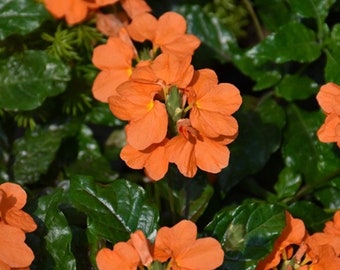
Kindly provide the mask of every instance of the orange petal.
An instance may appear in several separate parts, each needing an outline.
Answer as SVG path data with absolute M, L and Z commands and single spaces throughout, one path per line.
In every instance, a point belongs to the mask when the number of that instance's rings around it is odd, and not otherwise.
M 149 156 L 149 154 L 146 154 L 132 147 L 132 146 L 128 144 L 124 146 L 120 153 L 120 155 L 121 159 L 125 161 L 125 162 L 130 168 L 137 169 L 142 169 L 145 165 L 145 163 Z
M 109 97 L 109 105 L 111 110 L 114 115 L 122 120 L 133 121 L 137 121 L 143 118 L 145 118 L 148 113 L 154 109 L 154 103 L 153 98 L 156 93 L 156 88 L 151 86 L 134 83 L 130 81 L 121 84 L 116 90 L 118 95 L 113 96 Z
M 169 53 L 174 54 L 180 57 L 184 57 L 188 55 L 193 55 L 194 51 L 198 48 L 201 42 L 200 39 L 193 35 L 184 35 L 180 37 L 169 43 L 164 44 L 160 45 L 160 47 L 163 53 Z
M 96 4 L 99 6 L 103 6 L 116 3 L 120 1 L 118 0 L 95 0 Z
M 134 51 L 132 46 L 124 41 L 117 37 L 110 37 L 106 44 L 97 46 L 93 52 L 92 61 L 95 66 L 102 70 L 124 70 L 131 69 L 132 64 L 132 60 L 134 56 Z
M 118 86 L 129 79 L 130 75 L 130 71 L 127 69 L 125 70 L 117 70 L 101 71 L 97 76 L 94 81 L 92 88 L 92 93 L 94 97 L 95 98 L 100 101 L 106 103 L 108 103 L 109 97 L 117 94 L 116 90 Z
M 194 152 L 194 144 L 189 141 L 182 135 L 179 135 L 172 138 L 169 142 L 166 147 L 166 151 L 169 161 L 176 164 L 179 170 L 184 176 L 192 178 L 196 174 L 197 170 L 196 160 Z
M 337 130 L 339 129 L 340 123 L 340 117 L 335 114 L 336 113 L 330 113 L 326 118 L 324 123 L 317 132 L 318 139 L 322 142 L 328 143 L 331 142 L 336 142 L 340 141 L 340 134 L 338 134 Z
M 333 221 L 327 221 L 325 224 L 324 230 L 323 230 L 325 233 L 335 235 L 340 236 L 340 212 L 339 210 L 334 214 Z
M 168 121 L 168 116 L 164 104 L 156 100 L 153 102 L 152 107 L 143 117 L 137 120 L 130 122 L 126 127 L 127 141 L 130 145 L 139 150 L 144 150 L 152 144 L 156 143 L 160 143 L 166 137 Z
M 5 200 L 3 199 L 1 203 L 3 206 L 5 203 L 7 209 L 13 208 L 20 209 L 24 207 L 26 203 L 27 197 L 25 190 L 19 185 L 14 183 L 8 182 L 4 183 L 0 185 L 0 190 L 2 190 L 5 194 Z
M 184 251 L 174 256 L 174 261 L 175 259 L 177 265 L 182 269 L 189 269 L 202 270 L 215 269 L 221 265 L 222 265 L 224 258 L 224 251 L 223 251 L 220 243 L 216 239 L 209 237 L 203 238 L 197 240 L 193 243 Z
M 32 262 L 34 258 L 34 255 L 32 251 L 25 243 L 25 233 L 20 229 L 4 224 L 0 224 L 0 261 L 1 261 L 8 265 L 12 268 L 19 268 L 28 267 Z
M 203 140 L 197 140 L 195 147 L 195 154 L 197 166 L 201 169 L 208 172 L 215 173 L 220 172 L 222 168 L 224 168 L 228 165 L 230 153 L 228 148 L 226 146 L 219 143 L 215 141 L 205 137 L 203 137 Z
M 159 144 L 153 145 L 151 146 L 153 149 L 148 158 L 145 164 L 145 172 L 152 180 L 157 181 L 163 178 L 167 172 L 168 170 L 168 164 L 169 162 L 166 155 L 166 147 L 165 147 L 168 140 L 169 139 L 165 139 L 164 141 Z
M 96 262 L 99 270 L 110 270 L 114 269 L 127 270 L 136 270 L 140 260 L 137 252 L 132 246 L 127 243 L 123 242 L 119 242 L 115 244 L 113 250 L 106 248 L 101 249 L 97 254 L 96 258 Z
M 69 5 L 69 0 L 62 0 L 58 1 L 52 0 L 46 0 L 42 1 L 44 2 L 46 8 L 53 16 L 57 18 L 61 18 L 65 15 Z
M 164 81 L 166 85 L 175 85 L 180 88 L 186 88 L 189 84 L 192 79 L 194 72 L 193 66 L 191 64 L 191 56 L 188 56 L 181 58 L 171 54 L 160 54 L 154 61 L 151 66 L 154 72 L 158 78 Z
M 215 138 L 221 135 L 228 136 L 235 136 L 238 132 L 238 124 L 235 118 L 231 116 L 225 116 L 217 112 L 213 111 L 209 111 L 202 109 L 198 109 L 197 107 L 193 107 L 190 112 L 190 120 L 194 128 L 198 130 L 206 136 L 211 138 Z
M 10 209 L 5 215 L 4 220 L 5 218 L 6 223 L 10 225 L 21 229 L 25 232 L 30 232 L 34 231 L 37 227 L 37 226 L 32 217 L 28 214 L 21 210 L 14 209 Z
M 68 24 L 72 25 L 78 23 L 79 23 L 86 19 L 88 12 L 88 4 L 85 2 L 87 1 L 79 0 L 72 0 L 74 1 L 69 1 L 70 4 L 69 5 L 65 15 L 65 18 Z
M 337 85 L 333 83 L 328 83 L 326 84 L 321 86 L 320 90 L 316 97 L 317 100 L 322 109 L 327 113 L 335 112 L 334 108 L 337 107 L 335 100 L 335 96 L 336 97 L 340 95 L 340 86 Z M 336 109 L 337 113 L 340 113 L 340 109 Z
M 154 39 L 155 33 L 157 26 L 157 20 L 155 17 L 148 13 L 143 13 L 134 17 L 131 23 L 127 26 L 127 30 L 131 38 L 136 41 L 141 42 L 145 42 L 143 41 L 148 40 L 152 41 Z
M 132 19 L 141 14 L 147 12 L 151 12 L 152 10 L 144 0 L 121 0 L 121 4 L 123 8 L 129 16 Z
M 156 45 L 160 46 L 160 45 L 169 43 L 184 35 L 186 30 L 187 24 L 186 26 L 186 21 L 183 16 L 175 12 L 167 12 L 162 15 L 159 18 L 157 26 L 157 30 L 155 35 L 155 39 L 153 41 Z
M 165 227 L 160 228 L 158 232 L 155 240 L 154 249 L 154 259 L 163 262 L 170 258 L 174 253 L 178 253 L 189 246 L 195 242 L 197 235 L 197 229 L 196 225 L 192 222 L 188 220 L 182 220 L 171 228 Z
M 150 244 L 146 238 L 144 234 L 141 230 L 137 230 L 137 231 L 131 234 L 130 236 L 132 245 L 136 250 L 139 255 L 140 258 L 143 265 L 145 266 L 149 266 L 153 261 L 153 259 L 150 252 Z

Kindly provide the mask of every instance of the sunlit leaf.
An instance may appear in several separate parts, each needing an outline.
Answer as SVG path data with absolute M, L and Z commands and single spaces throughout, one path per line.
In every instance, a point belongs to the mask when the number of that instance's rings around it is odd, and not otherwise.
M 120 241 L 125 241 L 129 238 L 131 233 L 139 229 L 143 231 L 147 237 L 154 238 L 158 224 L 158 210 L 147 202 L 144 191 L 141 187 L 126 180 L 116 180 L 107 185 L 97 184 L 89 177 L 81 176 L 71 178 L 70 197 L 74 206 L 88 216 L 88 230 L 90 230 L 92 235 L 96 235 L 100 239 L 105 239 L 113 243 Z
M 50 16 L 42 3 L 34 0 L 2 0 L 0 3 L 0 40 L 3 39 L 11 34 L 21 34 L 23 35 L 29 33 L 39 27 L 40 25 L 45 19 L 50 17 Z
M 219 240 L 225 252 L 225 259 L 221 269 L 245 270 L 251 270 L 256 268 L 258 261 L 268 255 L 272 249 L 274 242 L 281 232 L 285 225 L 285 219 L 284 208 L 278 205 L 247 201 L 242 204 L 241 206 L 226 208 L 217 213 L 213 220 L 207 226 L 204 231 L 207 234 L 213 236 Z
M 51 97 L 61 93 L 66 89 L 66 83 L 70 80 L 69 69 L 64 63 L 50 56 L 42 51 L 27 51 L 24 53 L 19 55 L 15 55 L 7 59 L 0 62 L 0 108 L 3 108 L 7 110 L 31 110 L 40 106 L 47 97 Z

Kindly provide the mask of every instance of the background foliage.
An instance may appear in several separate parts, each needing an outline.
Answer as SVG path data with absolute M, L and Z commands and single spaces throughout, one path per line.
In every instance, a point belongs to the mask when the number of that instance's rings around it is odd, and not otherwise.
M 216 237 L 225 249 L 225 261 L 220 269 L 245 270 L 255 269 L 257 262 L 268 254 L 285 224 L 284 210 L 288 209 L 296 217 L 302 218 L 311 233 L 322 229 L 324 224 L 340 206 L 340 152 L 336 145 L 319 143 L 315 133 L 325 118 L 314 98 L 321 84 L 331 81 L 340 84 L 340 0 L 253 0 L 147 1 L 157 16 L 171 9 L 182 14 L 188 22 L 188 32 L 197 35 L 203 42 L 192 60 L 196 69 L 206 67 L 215 69 L 220 81 L 233 83 L 241 90 L 244 104 L 235 115 L 239 123 L 239 137 L 230 145 L 231 157 L 229 166 L 215 177 L 202 172 L 194 179 L 183 179 L 172 166 L 165 179 L 157 183 L 146 182 L 142 172 L 129 170 L 119 158 L 119 152 L 124 142 L 124 123 L 114 118 L 107 106 L 94 100 L 91 93 L 92 82 L 98 71 L 91 63 L 92 49 L 106 40 L 96 29 L 92 21 L 70 27 L 63 21 L 52 18 L 41 4 L 33 0 L 3 0 L 0 5 L 0 182 L 11 181 L 24 185 L 29 195 L 27 210 L 39 224 L 38 230 L 28 236 L 28 242 L 37 256 L 31 269 L 95 269 L 95 254 L 107 240 L 113 244 L 118 241 L 125 241 L 134 230 L 141 228 L 152 241 L 159 226 L 169 226 L 186 217 L 198 223 L 200 234 Z

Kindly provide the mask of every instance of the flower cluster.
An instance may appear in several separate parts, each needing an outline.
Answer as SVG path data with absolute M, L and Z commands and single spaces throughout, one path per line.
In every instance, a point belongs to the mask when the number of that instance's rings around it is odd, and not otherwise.
M 25 233 L 34 231 L 37 227 L 31 216 L 22 210 L 22 209 L 26 203 L 27 196 L 24 190 L 18 184 L 7 182 L 0 185 L 0 269 L 28 269 L 34 258 L 34 255 L 32 251 L 25 242 Z
M 303 221 L 297 218 L 293 218 L 290 213 L 286 212 L 286 226 L 277 240 L 271 253 L 263 260 L 258 263 L 256 270 L 263 270 L 277 269 L 288 270 L 293 270 L 297 269 L 302 270 L 335 270 L 340 269 L 340 211 L 336 211 L 333 221 L 326 222 L 323 232 L 318 232 L 310 235 L 306 229 Z
M 131 18 L 141 13 L 147 12 L 151 11 L 151 9 L 144 0 L 83 0 L 43 0 L 46 8 L 53 16 L 59 19 L 64 18 L 69 25 L 73 25 L 82 22 L 88 18 L 91 13 L 95 13 L 100 19 L 104 19 L 105 15 L 102 14 L 99 9 L 106 6 L 113 5 L 117 4 L 119 2 L 127 15 Z M 119 21 L 117 17 L 112 14 L 113 18 L 113 22 Z
M 213 238 L 209 237 L 197 239 L 197 227 L 193 222 L 186 220 L 182 220 L 171 228 L 167 227 L 163 227 L 159 229 L 155 240 L 153 244 L 148 241 L 143 232 L 139 230 L 131 234 L 131 238 L 126 242 L 119 242 L 114 245 L 113 249 L 105 248 L 101 249 L 96 256 L 96 260 L 99 270 L 120 269 L 127 269 L 131 270 L 140 269 L 144 269 L 144 265 L 148 269 L 196 270 L 209 270 L 217 268 L 223 263 L 224 253 L 219 242 Z
M 223 168 L 227 166 L 229 161 L 229 151 L 226 145 L 232 142 L 238 134 L 238 123 L 232 115 L 240 107 L 242 100 L 239 91 L 234 85 L 227 83 L 218 83 L 218 78 L 214 71 L 210 69 L 195 70 L 191 63 L 191 58 L 195 50 L 200 44 L 199 38 L 186 33 L 186 21 L 182 16 L 174 12 L 165 12 L 158 20 L 149 13 L 143 13 L 135 17 L 129 25 L 120 29 L 118 37 L 110 37 L 106 43 L 95 48 L 93 56 L 93 63 L 101 70 L 93 84 L 93 94 L 95 98 L 103 102 L 108 102 L 112 113 L 118 118 L 128 122 L 126 129 L 127 145 L 122 149 L 121 158 L 133 169 L 145 169 L 146 174 L 154 181 L 163 178 L 168 169 L 168 163 L 175 163 L 182 174 L 187 177 L 193 177 L 196 173 L 198 168 L 211 173 L 218 173 Z M 152 47 L 138 54 L 133 42 L 151 41 Z
M 330 142 L 336 142 L 339 148 L 340 146 L 340 86 L 330 82 L 322 86 L 321 87 L 319 92 L 316 97 L 319 104 L 322 109 L 325 113 L 326 117 L 325 121 L 316 134 L 321 142 L 329 143 Z

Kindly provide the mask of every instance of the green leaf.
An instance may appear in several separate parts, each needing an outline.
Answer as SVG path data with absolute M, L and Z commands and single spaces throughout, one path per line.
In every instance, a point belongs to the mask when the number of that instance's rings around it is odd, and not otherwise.
M 174 11 L 178 12 L 184 16 L 186 20 L 188 25 L 187 32 L 196 35 L 200 39 L 202 43 L 212 51 L 214 56 L 219 60 L 223 62 L 230 60 L 229 44 L 236 42 L 235 37 L 224 27 L 221 24 L 215 16 L 209 15 L 203 10 L 201 6 L 197 5 L 183 5 L 177 7 Z
M 59 208 L 59 206 L 63 201 L 63 190 L 57 190 L 57 191 L 49 195 L 39 197 L 37 209 L 34 214 L 38 217 L 41 223 L 39 225 L 39 230 L 44 236 L 44 243 L 41 243 L 41 248 L 46 246 L 46 250 L 42 250 L 38 253 L 39 257 L 37 269 L 53 269 L 57 270 L 68 269 L 76 269 L 76 262 L 73 254 L 71 250 L 72 233 L 67 220 L 63 213 Z
M 310 29 L 300 23 L 295 22 L 291 22 L 279 28 L 277 32 L 267 36 L 262 42 L 248 51 L 246 55 L 256 58 L 260 62 L 272 61 L 276 63 L 285 63 L 291 61 L 295 61 L 303 63 L 306 62 L 312 62 L 320 56 L 321 51 L 320 45 L 317 43 L 315 33 Z
M 292 21 L 293 17 L 291 12 L 289 8 L 284 1 L 280 0 L 254 0 L 254 7 L 261 21 L 264 25 L 266 30 L 267 29 L 270 31 L 276 31 L 279 27 Z
M 65 64 L 42 51 L 27 51 L 23 54 L 13 56 L 0 62 L 0 108 L 3 108 L 7 110 L 31 110 L 39 107 L 46 98 L 54 96 L 63 92 L 66 88 L 66 83 L 70 80 L 69 69 Z
M 156 208 L 147 203 L 144 190 L 139 186 L 128 181 L 119 179 L 107 185 L 100 185 L 95 183 L 91 178 L 83 176 L 78 176 L 71 179 L 70 193 L 70 198 L 75 207 L 84 213 L 88 216 L 88 230 L 90 230 L 92 235 L 96 235 L 100 239 L 105 239 L 114 244 L 119 241 L 125 241 L 129 238 L 131 233 L 139 229 L 142 230 L 149 239 L 153 239 L 157 229 L 159 216 Z
M 239 124 L 239 134 L 236 140 L 229 147 L 231 153 L 228 167 L 223 170 L 218 176 L 218 180 L 224 192 L 229 190 L 240 181 L 247 176 L 255 173 L 264 167 L 271 155 L 280 147 L 281 141 L 281 131 L 285 123 L 285 115 L 283 110 L 275 100 L 270 98 L 260 100 L 243 96 L 243 104 L 241 108 L 235 115 Z
M 288 118 L 284 136 L 284 141 L 282 149 L 282 154 L 286 164 L 286 166 L 292 168 L 295 172 L 303 175 L 305 182 L 313 186 L 331 179 L 333 174 L 338 171 L 339 166 L 340 168 L 339 150 L 335 148 L 333 144 L 320 143 L 315 133 L 321 126 L 324 116 L 321 112 L 308 112 L 301 109 L 294 105 L 292 105 L 287 108 L 287 114 Z
M 321 21 L 324 21 L 328 14 L 330 7 L 334 4 L 336 0 L 306 0 L 302 1 L 298 0 L 287 0 L 290 5 L 292 9 L 298 16 L 310 18 L 315 18 Z
M 333 28 L 331 34 L 331 38 L 328 39 L 327 49 L 326 47 L 325 49 L 326 57 L 327 60 L 326 65 L 324 70 L 325 74 L 325 78 L 326 82 L 333 82 L 339 84 L 340 84 L 340 30 L 340 24 L 336 24 Z
M 8 139 L 6 135 L 0 121 L 0 180 L 1 178 L 0 182 L 4 180 L 7 181 L 9 181 L 9 176 L 7 172 L 7 168 L 9 160 L 9 144 Z
M 65 169 L 70 176 L 80 174 L 96 177 L 95 178 L 99 181 L 104 182 L 111 181 L 117 177 L 111 169 L 109 162 L 104 157 L 101 152 L 97 141 L 93 138 L 93 134 L 90 128 L 84 125 L 81 128 L 77 138 L 78 146 L 78 153 L 77 160 L 69 167 Z
M 332 179 L 327 186 L 319 189 L 314 193 L 316 199 L 320 201 L 322 203 L 323 207 L 327 209 L 336 210 L 340 209 L 340 177 L 335 177 L 337 178 Z
M 219 212 L 203 231 L 207 234 L 214 237 L 220 241 L 225 252 L 225 259 L 221 269 L 246 270 L 256 269 L 257 262 L 269 254 L 277 237 L 279 236 L 285 225 L 285 214 L 282 206 L 260 202 L 245 201 L 241 206 L 226 208 Z
M 275 88 L 275 91 L 277 95 L 284 98 L 289 101 L 305 99 L 317 93 L 318 89 L 318 85 L 315 81 L 308 77 L 304 75 L 300 76 L 301 75 L 293 75 L 287 74 L 280 82 Z
M 315 232 L 319 232 L 323 230 L 326 221 L 327 221 L 331 218 L 331 214 L 327 214 L 323 209 L 311 202 L 307 201 L 299 200 L 301 201 L 296 202 L 289 206 L 289 211 L 295 218 L 299 218 L 303 220 L 308 231 L 311 234 Z
M 42 22 L 50 16 L 46 10 L 43 4 L 37 1 L 33 0 L 2 0 L 0 4 L 0 40 L 4 39 L 11 34 L 19 34 L 23 35 L 31 32 L 40 26 Z
M 78 129 L 78 125 L 70 123 L 65 125 L 52 125 L 45 127 L 37 128 L 35 131 L 27 130 L 25 136 L 16 140 L 14 144 L 14 148 L 15 160 L 13 166 L 13 171 L 15 180 L 17 183 L 24 184 L 37 182 L 42 174 L 46 173 L 50 165 L 54 159 L 57 151 L 63 139 L 75 133 Z
M 301 185 L 302 183 L 302 175 L 298 174 L 291 169 L 286 167 L 280 172 L 278 181 L 275 183 L 274 188 L 277 193 L 278 198 L 281 199 L 294 196 Z

